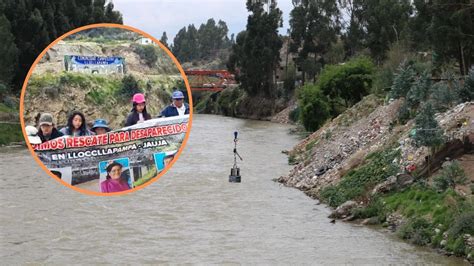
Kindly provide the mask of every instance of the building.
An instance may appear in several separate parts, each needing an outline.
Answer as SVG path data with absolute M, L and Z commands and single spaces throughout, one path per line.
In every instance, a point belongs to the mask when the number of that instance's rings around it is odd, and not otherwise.
M 135 42 L 139 44 L 146 45 L 156 45 L 156 44 L 152 39 L 145 37 L 140 37 L 136 39 Z

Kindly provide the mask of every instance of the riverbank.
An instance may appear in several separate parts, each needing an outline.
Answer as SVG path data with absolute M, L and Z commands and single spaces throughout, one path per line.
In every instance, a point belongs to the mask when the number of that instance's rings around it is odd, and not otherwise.
M 238 118 L 267 121 L 271 121 L 274 116 L 289 106 L 290 100 L 283 97 L 273 99 L 261 96 L 249 96 L 244 90 L 237 86 L 230 87 L 220 92 L 193 92 L 193 101 L 195 105 L 194 109 L 196 113 L 203 114 L 213 114 L 233 117 Z
M 440 148 L 432 158 L 427 147 L 415 147 L 411 144 L 410 133 L 415 121 L 410 121 L 403 125 L 395 124 L 401 104 L 400 100 L 384 103 L 375 97 L 369 96 L 336 118 L 328 122 L 318 130 L 295 146 L 288 154 L 289 163 L 295 165 L 288 175 L 280 177 L 277 181 L 291 187 L 299 188 L 312 198 L 317 198 L 335 209 L 330 217 L 336 219 L 355 220 L 363 224 L 379 224 L 389 228 L 401 238 L 417 245 L 425 245 L 442 251 L 447 255 L 461 256 L 473 263 L 474 226 L 471 222 L 474 218 L 474 208 L 472 192 L 473 174 L 467 167 L 469 160 L 462 155 L 472 153 L 472 144 L 469 140 L 470 124 L 465 122 L 474 120 L 474 103 L 463 103 L 435 117 L 449 140 L 445 146 Z M 446 180 L 452 172 L 458 173 L 463 172 L 467 175 L 464 185 L 451 185 L 440 190 L 435 187 L 436 180 Z M 417 170 L 407 174 L 404 169 L 409 166 Z M 450 157 L 450 162 L 443 164 L 446 157 Z M 457 168 L 450 167 L 451 160 Z

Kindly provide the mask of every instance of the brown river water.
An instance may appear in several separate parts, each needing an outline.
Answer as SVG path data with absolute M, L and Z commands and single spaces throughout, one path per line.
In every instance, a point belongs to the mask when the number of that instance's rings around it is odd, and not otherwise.
M 19 264 L 92 264 L 113 263 L 140 264 L 153 263 L 282 264 L 355 264 L 359 265 L 402 264 L 436 264 L 453 265 L 466 263 L 459 259 L 442 256 L 429 249 L 415 247 L 382 230 L 342 222 L 330 223 L 327 217 L 331 210 L 309 198 L 300 191 L 282 186 L 271 180 L 289 172 L 287 157 L 280 151 L 289 149 L 298 142 L 297 137 L 289 134 L 289 126 L 266 122 L 245 120 L 209 115 L 195 115 L 190 140 L 172 169 L 158 181 L 139 191 L 124 196 L 104 197 L 84 195 L 61 185 L 42 171 L 26 149 L 3 148 L 0 152 L 1 175 L 0 180 L 0 260 L 2 265 Z M 233 130 L 240 131 L 239 152 L 245 161 L 240 162 L 242 184 L 228 183 L 228 175 L 233 163 Z

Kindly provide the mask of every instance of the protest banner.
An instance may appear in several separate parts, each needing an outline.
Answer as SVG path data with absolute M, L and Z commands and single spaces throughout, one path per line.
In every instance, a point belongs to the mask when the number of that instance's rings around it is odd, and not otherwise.
M 131 188 L 141 185 L 153 178 L 166 167 L 180 147 L 185 137 L 188 123 L 189 115 L 172 117 L 152 119 L 132 126 L 119 129 L 100 135 L 74 137 L 68 136 L 57 138 L 41 144 L 32 145 L 38 157 L 47 168 L 59 172 L 72 172 L 72 178 L 64 179 L 64 181 L 69 180 L 71 185 L 75 185 L 105 177 L 104 173 L 107 163 L 115 160 L 120 162 L 129 173 L 127 178 Z

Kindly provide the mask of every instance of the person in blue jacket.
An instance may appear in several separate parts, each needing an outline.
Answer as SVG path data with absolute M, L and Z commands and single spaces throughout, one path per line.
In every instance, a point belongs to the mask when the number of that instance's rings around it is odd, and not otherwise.
M 168 106 L 164 109 L 162 111 L 160 115 L 161 117 L 165 117 L 180 116 L 189 114 L 189 105 L 186 103 L 184 103 L 184 96 L 182 92 L 178 90 L 173 92 L 172 97 L 173 103 Z

